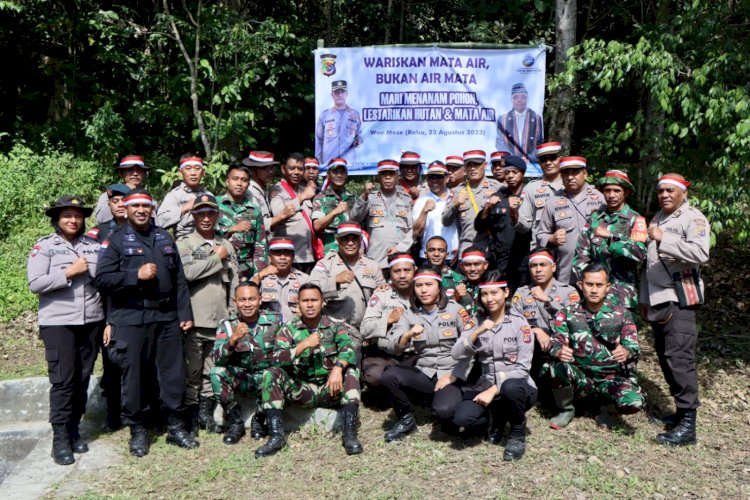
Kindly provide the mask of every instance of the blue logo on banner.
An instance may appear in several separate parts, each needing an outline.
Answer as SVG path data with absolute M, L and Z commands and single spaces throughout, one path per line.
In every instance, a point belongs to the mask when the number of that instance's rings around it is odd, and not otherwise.
M 523 66 L 528 67 L 530 67 L 534 65 L 536 60 L 535 59 L 532 55 L 527 53 L 524 57 L 522 61 Z

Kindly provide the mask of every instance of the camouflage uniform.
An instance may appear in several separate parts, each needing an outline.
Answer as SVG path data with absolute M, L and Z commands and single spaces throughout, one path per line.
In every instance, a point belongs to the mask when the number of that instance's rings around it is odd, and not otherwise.
M 553 388 L 572 386 L 577 395 L 581 397 L 591 393 L 597 394 L 613 402 L 621 414 L 637 413 L 645 403 L 635 370 L 628 365 L 636 360 L 640 353 L 636 327 L 629 311 L 623 307 L 606 302 L 597 313 L 592 313 L 586 308 L 585 303 L 581 302 L 562 309 L 555 318 L 554 333 L 551 340 L 550 355 L 554 356 L 565 345 L 569 345 L 573 351 L 573 361 L 569 363 L 555 361 L 545 367 L 551 374 Z M 615 349 L 618 342 L 630 352 L 630 358 L 623 364 L 618 364 L 612 360 L 611 351 Z
M 228 239 L 236 251 L 239 264 L 239 279 L 248 279 L 268 265 L 268 259 L 266 247 L 266 236 L 262 211 L 250 199 L 244 199 L 242 203 L 235 203 L 229 194 L 217 197 L 220 213 L 217 233 Z M 252 225 L 252 229 L 247 232 L 239 232 L 229 235 L 230 228 L 243 220 L 248 220 Z
M 272 356 L 275 337 L 281 322 L 281 318 L 279 314 L 272 312 L 261 312 L 256 325 L 249 325 L 248 334 L 237 342 L 233 350 L 229 343 L 233 330 L 240 324 L 240 319 L 235 315 L 219 323 L 216 334 L 216 340 L 211 355 L 216 365 L 210 370 L 210 378 L 215 397 L 225 406 L 234 401 L 237 393 L 259 398 L 262 380 L 263 372 L 272 365 Z
M 282 409 L 287 401 L 305 407 L 315 407 L 337 405 L 345 406 L 350 403 L 359 403 L 360 397 L 359 371 L 355 366 L 356 356 L 347 326 L 342 322 L 323 315 L 316 330 L 312 331 L 297 317 L 281 328 L 275 340 L 273 356 L 274 366 L 266 370 L 263 375 L 262 392 L 262 409 L 267 410 Z M 325 386 L 329 376 L 337 361 L 349 363 L 343 373 L 342 391 L 339 395 L 333 397 Z M 296 346 L 313 333 L 319 333 L 321 340 L 320 346 L 313 349 L 308 348 L 300 356 L 295 356 Z
M 336 192 L 331 185 L 326 190 L 316 195 L 313 200 L 311 219 L 314 221 L 323 217 L 328 214 L 336 208 L 340 202 L 345 201 L 348 205 L 350 211 L 354 205 L 356 196 L 352 193 L 345 189 L 340 193 Z M 337 252 L 339 248 L 336 239 L 336 231 L 340 223 L 345 223 L 349 221 L 349 212 L 345 212 L 334 217 L 330 224 L 323 230 L 323 234 L 321 238 L 324 245 L 324 253 L 327 254 L 331 251 Z
M 455 271 L 449 265 L 444 265 L 441 270 L 440 273 L 442 277 L 442 285 L 449 299 L 452 299 L 455 292 L 455 288 L 460 284 L 464 283 L 468 284 L 465 277 L 461 274 Z
M 645 219 L 625 204 L 621 210 L 610 214 L 605 207 L 592 214 L 591 223 L 580 234 L 573 262 L 573 275 L 577 281 L 581 279 L 583 270 L 590 262 L 597 262 L 607 266 L 610 271 L 610 280 L 611 286 L 609 298 L 614 304 L 622 305 L 632 310 L 636 308 L 638 301 L 636 286 L 639 265 L 646 257 L 647 228 Z M 607 239 L 594 236 L 596 228 L 604 224 L 612 236 Z
M 476 317 L 479 306 L 479 289 L 478 284 L 472 284 L 467 281 L 465 281 L 467 291 L 466 295 L 463 296 L 460 301 L 456 301 L 473 317 Z

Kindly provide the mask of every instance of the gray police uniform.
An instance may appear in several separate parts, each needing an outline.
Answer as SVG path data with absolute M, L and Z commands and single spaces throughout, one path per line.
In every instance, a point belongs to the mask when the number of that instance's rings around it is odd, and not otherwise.
M 315 156 L 324 166 L 333 159 L 340 157 L 344 158 L 351 164 L 356 161 L 355 148 L 362 143 L 361 127 L 362 121 L 359 112 L 348 106 L 343 110 L 338 110 L 334 107 L 327 109 L 321 113 L 316 126 Z
M 310 280 L 310 276 L 296 269 L 291 269 L 290 273 L 285 277 L 281 277 L 275 274 L 266 277 L 260 282 L 261 306 L 263 309 L 275 311 L 281 314 L 283 322 L 289 322 L 293 317 L 299 313 L 298 302 L 299 288 Z
M 355 347 L 360 353 L 363 340 L 359 330 L 368 303 L 375 289 L 385 283 L 383 276 L 375 261 L 362 255 L 356 264 L 350 268 L 345 263 L 338 252 L 331 252 L 318 262 L 311 272 L 309 282 L 317 284 L 323 292 L 323 298 L 327 301 L 323 314 L 346 322 L 358 330 L 354 334 L 358 338 L 353 338 Z M 350 269 L 357 278 L 350 283 L 336 284 L 336 276 L 342 272 Z
M 274 236 L 281 237 L 288 237 L 294 241 L 294 264 L 307 264 L 315 261 L 312 249 L 312 232 L 310 228 L 302 214 L 303 209 L 309 217 L 312 212 L 312 200 L 307 200 L 300 205 L 299 197 L 292 198 L 279 182 L 272 189 L 270 195 L 270 205 L 273 216 L 277 216 L 281 214 L 287 204 L 293 204 L 296 211 L 292 217 L 276 225 L 273 231 Z M 301 183 L 297 191 L 298 195 L 305 189 Z
M 566 241 L 564 245 L 557 247 L 557 279 L 564 283 L 570 283 L 573 278 L 572 273 L 572 263 L 581 230 L 591 221 L 591 214 L 605 205 L 603 195 L 591 185 L 585 184 L 582 190 L 576 196 L 570 197 L 566 192 L 549 198 L 546 202 L 541 217 L 536 237 L 537 245 L 548 247 L 549 238 L 559 229 L 566 229 Z
M 212 398 L 213 394 L 209 373 L 214 364 L 211 354 L 216 334 L 216 325 L 224 318 L 228 316 L 231 298 L 238 283 L 238 266 L 237 259 L 233 246 L 225 239 L 216 235 L 213 245 L 196 231 L 176 243 L 190 292 L 194 323 L 193 327 L 185 337 L 186 389 L 185 400 L 188 405 L 198 404 L 198 397 Z M 214 246 L 222 245 L 228 251 L 228 256 L 223 262 L 214 251 Z
M 409 252 L 413 242 L 412 199 L 408 194 L 398 190 L 390 197 L 385 196 L 380 189 L 368 195 L 368 199 L 364 200 L 361 196 L 357 198 L 351 211 L 350 219 L 359 223 L 367 230 L 370 236 L 370 242 L 367 252 L 367 256 L 377 262 L 380 269 L 388 269 L 387 254 L 388 248 L 395 247 L 399 253 Z
M 523 201 L 518 211 L 518 219 L 515 229 L 521 233 L 525 233 L 531 230 L 532 236 L 531 243 L 532 249 L 536 244 L 536 236 L 542 213 L 546 200 L 553 196 L 561 195 L 563 191 L 563 185 L 561 180 L 550 182 L 544 179 L 538 179 L 530 182 L 524 187 L 522 195 Z
M 573 303 L 580 302 L 580 296 L 575 287 L 553 279 L 549 287 L 544 291 L 548 298 L 548 302 L 539 301 L 532 296 L 531 290 L 535 285 L 523 286 L 516 290 L 511 302 L 511 306 L 513 310 L 524 317 L 532 327 L 538 327 L 545 331 L 548 335 L 552 335 L 552 329 L 555 315 L 563 308 Z
M 487 252 L 489 248 L 489 238 L 487 234 L 477 234 L 474 224 L 476 216 L 482 209 L 491 196 L 495 194 L 501 187 L 497 180 L 485 177 L 480 182 L 477 188 L 472 189 L 469 180 L 457 186 L 451 191 L 451 200 L 447 203 L 442 215 L 442 222 L 445 227 L 457 223 L 460 237 L 458 251 L 459 255 L 470 246 L 475 245 Z M 475 210 L 470 198 L 456 208 L 454 201 L 461 191 L 467 191 L 472 190 L 477 206 L 477 210 Z
M 251 200 L 255 205 L 259 207 L 263 215 L 263 222 L 266 232 L 266 236 L 269 240 L 272 236 L 271 223 L 272 215 L 271 206 L 268 197 L 268 195 L 262 187 L 251 177 L 248 189 L 246 192 L 245 197 Z
M 178 186 L 168 192 L 158 210 L 156 216 L 156 225 L 169 230 L 173 230 L 175 239 L 179 239 L 188 235 L 194 231 L 195 226 L 192 214 L 188 211 L 182 214 L 181 209 L 184 204 L 194 200 L 199 196 L 205 194 L 213 196 L 210 192 L 201 187 L 194 191 L 188 187 L 183 181 Z
M 655 346 L 659 361 L 677 408 L 681 410 L 691 410 L 699 407 L 698 386 L 695 357 L 697 341 L 696 313 L 697 307 L 680 308 L 674 282 L 670 274 L 697 270 L 709 260 L 710 225 L 703 214 L 686 200 L 680 207 L 670 214 L 658 212 L 650 222 L 650 226 L 659 226 L 663 235 L 660 243 L 650 239 L 648 246 L 647 260 L 641 275 L 640 303 L 648 305 L 647 316 L 654 330 Z M 699 288 L 703 290 L 703 281 L 699 278 Z
M 97 201 L 96 205 L 94 209 L 94 213 L 95 219 L 97 224 L 102 224 L 109 221 L 113 219 L 113 215 L 109 207 L 109 195 L 105 190 L 99 197 Z

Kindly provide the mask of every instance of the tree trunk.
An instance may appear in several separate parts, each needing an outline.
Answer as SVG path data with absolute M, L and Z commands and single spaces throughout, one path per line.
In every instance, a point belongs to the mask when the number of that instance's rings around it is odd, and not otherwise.
M 567 51 L 576 44 L 577 14 L 577 0 L 556 0 L 556 37 L 554 70 L 557 75 L 564 71 L 568 58 Z M 550 112 L 551 118 L 546 139 L 552 141 L 559 141 L 563 143 L 563 147 L 570 151 L 575 117 L 575 111 L 573 107 L 573 88 L 561 87 L 551 99 Z
M 385 29 L 384 44 L 386 45 L 390 43 L 391 35 L 391 19 L 393 4 L 393 0 L 388 0 L 386 17 L 385 21 Z

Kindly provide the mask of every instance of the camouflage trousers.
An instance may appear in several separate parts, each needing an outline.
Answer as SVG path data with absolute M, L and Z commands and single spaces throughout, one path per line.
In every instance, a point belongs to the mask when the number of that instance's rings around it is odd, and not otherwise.
M 615 373 L 594 375 L 586 373 L 579 367 L 570 363 L 554 362 L 546 367 L 550 372 L 552 388 L 558 388 L 572 386 L 577 396 L 582 397 L 592 394 L 602 397 L 606 400 L 613 403 L 621 414 L 629 414 L 636 413 L 641 410 L 644 404 L 644 398 L 636 377 L 634 373 L 630 376 Z
M 338 406 L 344 406 L 350 403 L 359 403 L 360 397 L 359 370 L 355 367 L 347 367 L 343 374 L 342 389 L 340 393 L 334 396 L 330 394 L 324 383 L 317 384 L 293 378 L 290 374 L 280 367 L 272 367 L 264 371 L 262 382 L 262 410 L 283 409 L 286 403 L 291 403 L 308 408 Z
M 638 293 L 634 284 L 623 281 L 614 281 L 611 286 L 607 298 L 613 305 L 619 305 L 629 309 L 631 312 L 635 312 L 638 306 Z
M 237 254 L 238 260 L 238 277 L 240 281 L 250 280 L 256 271 L 253 261 L 253 252 L 244 249 L 240 249 Z
M 263 371 L 251 372 L 244 368 L 236 366 L 214 366 L 210 371 L 210 377 L 211 383 L 215 397 L 222 405 L 226 405 L 236 400 L 236 394 L 243 394 L 252 397 L 260 398 Z

